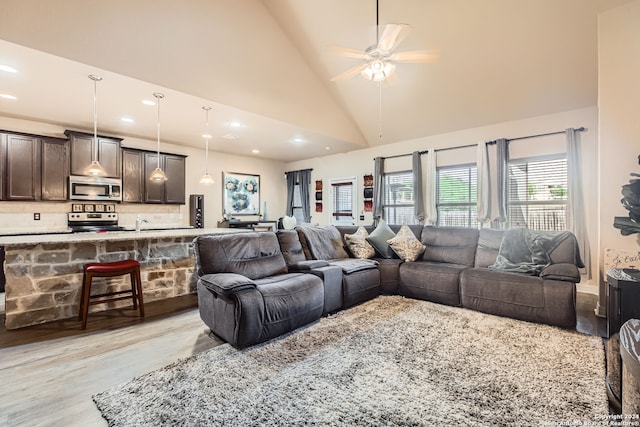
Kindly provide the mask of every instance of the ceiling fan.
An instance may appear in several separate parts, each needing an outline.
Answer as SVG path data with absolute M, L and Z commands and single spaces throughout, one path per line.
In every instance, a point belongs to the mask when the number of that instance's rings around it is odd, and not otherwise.
M 378 1 L 376 1 L 376 16 L 377 40 L 375 44 L 363 50 L 359 50 L 340 46 L 331 46 L 330 50 L 334 55 L 350 58 L 361 59 L 362 63 L 347 70 L 333 77 L 331 81 L 343 81 L 360 74 L 367 79 L 376 82 L 381 82 L 395 77 L 396 63 L 435 63 L 439 58 L 439 50 L 396 51 L 397 46 L 404 40 L 411 30 L 411 26 L 407 24 L 390 24 L 380 27 L 378 23 Z

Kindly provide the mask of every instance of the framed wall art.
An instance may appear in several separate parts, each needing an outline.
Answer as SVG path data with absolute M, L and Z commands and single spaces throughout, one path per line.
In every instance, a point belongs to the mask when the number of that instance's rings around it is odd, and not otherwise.
M 224 214 L 232 216 L 237 215 L 258 215 L 260 212 L 260 175 L 229 172 L 223 172 L 223 204 Z

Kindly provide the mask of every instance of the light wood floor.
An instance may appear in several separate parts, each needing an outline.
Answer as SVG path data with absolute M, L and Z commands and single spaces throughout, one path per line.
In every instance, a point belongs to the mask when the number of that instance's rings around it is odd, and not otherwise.
M 91 399 L 92 395 L 178 360 L 219 345 L 219 340 L 208 336 L 209 331 L 200 318 L 196 308 L 197 302 L 193 295 L 177 302 L 183 309 L 176 312 L 174 307 L 166 308 L 153 303 L 145 304 L 146 318 L 142 323 L 132 310 L 114 310 L 110 312 L 91 314 L 86 332 L 80 331 L 80 323 L 71 320 L 14 331 L 4 331 L 0 333 L 0 370 L 0 426 L 107 426 Z M 171 315 L 161 315 L 163 308 Z
M 0 329 L 0 426 L 106 426 L 90 396 L 135 377 L 219 345 L 221 341 L 208 335 L 209 331 L 199 317 L 196 296 L 190 295 L 170 300 L 145 304 L 146 318 L 141 320 L 133 310 L 116 310 L 90 315 L 87 331 L 81 331 L 79 321 L 68 320 L 11 331 Z M 603 319 L 597 319 L 593 313 L 597 296 L 579 293 L 577 300 L 578 330 L 583 333 L 602 336 Z

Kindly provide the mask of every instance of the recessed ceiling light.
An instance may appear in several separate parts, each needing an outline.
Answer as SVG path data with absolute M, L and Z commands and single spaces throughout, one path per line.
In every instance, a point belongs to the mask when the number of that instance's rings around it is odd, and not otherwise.
M 0 94 L 0 98 L 6 99 L 9 100 L 16 100 L 17 98 L 15 96 L 7 94 Z
M 10 66 L 2 64 L 0 64 L 0 71 L 2 71 L 10 73 L 17 73 L 17 70 L 14 68 Z
M 325 150 L 329 150 L 332 148 L 330 146 L 326 146 L 325 149 Z
M 234 140 L 239 138 L 239 136 L 232 134 L 226 134 L 221 137 L 225 138 L 223 139 Z
M 259 154 L 260 152 L 260 150 L 256 149 L 252 149 L 251 153 L 252 152 L 254 154 Z
M 122 117 L 121 120 L 122 121 L 126 123 L 134 123 L 134 119 L 127 117 Z
M 233 128 L 238 128 L 242 127 L 242 123 L 238 121 L 230 121 L 228 125 Z
M 141 102 L 145 105 L 150 106 L 154 106 L 156 105 L 155 101 L 149 100 L 142 100 Z

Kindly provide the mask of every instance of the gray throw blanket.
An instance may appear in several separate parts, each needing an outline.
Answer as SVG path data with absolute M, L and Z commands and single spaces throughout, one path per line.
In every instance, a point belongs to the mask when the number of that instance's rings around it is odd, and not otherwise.
M 560 243 L 571 234 L 568 232 L 549 232 L 533 231 L 523 228 L 517 228 L 515 229 L 508 229 L 504 233 L 500 248 L 495 263 L 488 268 L 492 270 L 518 273 L 537 276 L 539 275 L 543 268 L 550 264 L 550 260 L 549 253 L 553 251 Z

